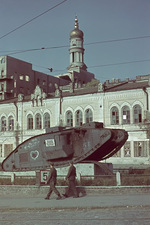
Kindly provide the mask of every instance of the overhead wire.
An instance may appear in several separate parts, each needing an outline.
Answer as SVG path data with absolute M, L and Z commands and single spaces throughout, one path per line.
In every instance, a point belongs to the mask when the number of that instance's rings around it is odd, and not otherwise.
M 0 37 L 0 39 L 1 39 L 16 31 L 17 30 L 30 23 L 34 20 L 49 12 L 50 11 L 59 6 L 69 0 L 63 0 L 63 1 L 50 8 L 42 13 L 34 17 L 28 21 L 21 25 L 12 30 L 5 34 Z
M 130 61 L 126 62 L 114 63 L 100 65 L 90 66 L 87 68 L 94 68 L 99 67 L 112 66 L 120 65 L 133 63 L 146 62 L 150 61 L 150 59 L 145 59 L 143 60 Z
M 57 49 L 69 47 L 69 45 L 61 45 L 63 46 L 58 46 L 44 47 L 32 49 L 19 50 L 5 51 L 0 51 L 1 52 L 7 52 L 10 53 L 6 55 L 12 55 L 17 54 L 34 51 L 38 51 L 52 49 Z M 21 25 L 5 34 L 6 35 L 1 36 L 0 39 L 1 39 L 16 31 L 17 30 L 33 21 L 34 20 L 47 13 L 60 5 L 64 3 L 69 0 L 63 0 L 63 1 L 50 8 L 42 13 L 38 15 Z M 150 38 L 150 36 L 141 36 L 139 37 L 132 37 L 120 39 L 107 40 L 94 42 L 88 43 L 83 44 L 87 46 L 89 45 L 92 45 L 108 43 L 117 42 L 133 40 L 140 39 Z M 150 61 L 150 59 L 143 59 L 145 60 L 129 61 L 130 62 L 113 63 L 101 65 L 89 66 L 88 68 L 102 67 L 111 66 L 126 64 L 133 63 L 145 62 Z M 39 67 L 47 69 L 50 69 L 41 66 L 37 66 Z M 65 71 L 63 70 L 53 70 L 56 71 Z M 34 66 L 36 66 L 35 64 Z
M 107 64 L 99 65 L 88 66 L 88 68 L 104 67 L 115 66 L 120 65 L 131 64 L 135 63 L 148 62 L 150 61 L 150 59 L 145 59 L 143 60 L 129 61 L 125 62 L 115 63 L 111 63 Z M 33 64 L 32 65 L 34 66 L 48 70 L 50 70 L 50 68 L 45 67 Z M 54 72 L 61 72 L 66 70 L 64 69 L 60 70 L 62 69 L 53 70 L 55 69 L 51 70 Z
M 93 42 L 85 44 L 86 45 L 91 45 L 105 43 L 117 42 L 122 41 L 126 41 L 139 39 L 150 38 L 149 34 L 148 36 L 143 36 L 137 37 L 139 36 L 135 37 L 132 37 L 120 39 L 107 40 L 95 42 Z
M 18 50 L 0 51 L 1 54 L 1 52 L 8 53 L 7 55 L 12 55 L 19 54 L 27 52 L 38 51 L 48 50 L 55 49 L 67 48 L 70 46 L 68 45 L 61 45 L 59 46 L 55 46 L 36 48 L 30 49 Z M 109 43 L 126 41 L 142 39 L 150 38 L 149 34 L 148 36 L 141 36 L 118 39 L 107 40 L 91 42 L 90 43 L 86 43 L 83 45 L 87 46 L 101 44 Z M 5 34 L 0 37 L 0 39 L 4 38 L 5 37 L 19 29 L 35 20 L 40 17 L 52 10 L 69 0 L 63 0 L 63 1 L 50 8 L 42 13 L 38 15 L 21 25 L 12 30 Z M 141 60 L 132 61 L 116 63 L 111 63 L 99 65 L 88 66 L 88 68 L 105 67 L 121 65 L 134 63 L 149 62 L 150 60 L 150 59 L 145 59 Z M 50 70 L 50 68 L 47 68 L 42 66 L 31 64 L 34 66 L 41 67 L 41 68 Z M 66 71 L 63 69 L 61 70 L 53 70 L 53 72 L 57 72 Z
M 20 50 L 15 50 L 12 52 L 6 55 L 12 55 L 22 53 L 34 51 L 46 50 L 51 49 L 56 49 L 69 47 L 69 45 L 63 45 L 61 46 L 57 46 L 45 47 L 32 49 Z M 113 63 L 98 65 L 88 66 L 88 68 L 104 67 L 120 65 L 127 64 L 135 63 L 146 62 L 150 61 L 150 59 L 142 59 L 144 60 L 129 61 L 127 62 Z M 84 45 L 99 44 L 111 42 L 124 41 L 138 39 L 146 38 L 150 38 L 150 36 L 141 36 L 143 37 L 139 37 L 129 38 L 119 39 L 103 41 L 94 42 L 90 43 L 87 43 Z M 42 66 L 37 65 L 39 66 L 33 64 L 33 66 L 42 67 L 40 68 L 48 69 L 48 70 L 50 69 Z M 53 72 L 60 71 L 64 71 L 64 69 L 60 70 L 53 70 Z M 4 52 L 5 51 L 0 51 L 0 52 Z M 8 52 L 7 50 L 6 52 Z
M 51 49 L 55 49 L 66 48 L 70 46 L 68 45 L 62 45 L 60 46 L 56 46 L 44 47 L 32 49 L 16 50 L 4 51 L 0 51 L 0 53 L 2 52 L 6 52 L 10 53 L 8 55 L 20 54 L 21 53 L 35 51 L 47 50 Z M 115 39 L 109 40 L 99 41 L 88 43 L 83 44 L 86 46 L 91 45 L 101 44 L 108 43 L 116 42 L 127 41 L 132 40 L 143 39 L 150 38 L 150 36 L 142 36 L 138 37 L 139 36 L 135 37 L 132 37 L 120 39 Z
M 11 55 L 23 53 L 27 52 L 38 51 L 52 49 L 65 48 L 70 46 L 68 45 L 62 45 L 64 46 L 59 46 L 45 47 L 38 48 L 32 49 L 19 50 L 5 51 L 9 53 L 6 55 Z M 0 53 L 2 52 L 6 52 L 4 51 L 0 51 Z

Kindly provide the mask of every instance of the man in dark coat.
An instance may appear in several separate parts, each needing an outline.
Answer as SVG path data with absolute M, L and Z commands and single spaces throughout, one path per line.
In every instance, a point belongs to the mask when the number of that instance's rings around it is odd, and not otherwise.
M 68 189 L 67 189 L 65 194 L 62 196 L 67 197 L 69 197 L 69 194 L 72 190 L 73 194 L 73 195 L 76 199 L 78 196 L 78 195 L 75 182 L 76 182 L 76 169 L 74 165 L 73 166 L 73 162 L 70 162 L 70 165 L 67 176 L 66 177 L 66 181 L 67 179 L 69 183 L 68 185 Z
M 49 199 L 52 192 L 54 191 L 57 196 L 58 196 L 57 199 L 57 200 L 61 199 L 61 196 L 59 192 L 55 186 L 56 184 L 57 176 L 57 172 L 55 168 L 54 169 L 54 165 L 52 162 L 50 165 L 51 170 L 50 168 L 50 172 L 46 182 L 44 183 L 49 184 L 50 184 L 49 192 L 48 193 L 45 199 L 49 200 L 47 199 Z

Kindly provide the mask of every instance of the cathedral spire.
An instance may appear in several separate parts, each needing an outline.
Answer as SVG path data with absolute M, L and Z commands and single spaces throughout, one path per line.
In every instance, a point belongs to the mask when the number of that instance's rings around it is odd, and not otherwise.
M 86 70 L 87 68 L 85 64 L 84 63 L 84 55 L 83 40 L 83 36 L 84 36 L 83 32 L 79 29 L 79 25 L 77 16 L 75 16 L 75 22 L 74 29 L 71 31 L 70 36 L 70 50 L 69 48 L 70 56 L 70 64 L 68 68 L 68 70 L 77 70 L 79 68 Z

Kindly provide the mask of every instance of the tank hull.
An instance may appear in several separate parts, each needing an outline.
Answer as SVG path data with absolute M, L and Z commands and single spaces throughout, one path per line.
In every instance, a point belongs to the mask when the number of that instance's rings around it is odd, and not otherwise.
M 4 171 L 16 171 L 29 170 L 46 169 L 49 165 L 52 161 L 56 167 L 60 167 L 67 166 L 70 161 L 72 161 L 75 163 L 87 161 L 100 161 L 110 157 L 118 151 L 119 151 L 129 136 L 125 130 L 103 128 L 102 123 L 97 123 L 93 122 L 88 124 L 84 124 L 82 127 L 76 128 L 55 127 L 47 130 L 45 134 L 38 135 L 30 138 L 19 145 L 17 147 L 2 163 L 2 167 Z

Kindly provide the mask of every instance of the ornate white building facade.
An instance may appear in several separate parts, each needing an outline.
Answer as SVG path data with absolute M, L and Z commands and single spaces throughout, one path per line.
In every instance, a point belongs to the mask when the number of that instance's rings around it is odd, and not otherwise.
M 150 75 L 144 76 L 139 76 L 134 80 L 129 80 L 121 81 L 119 80 L 107 81 L 103 84 L 100 83 L 96 85 L 87 86 L 86 84 L 94 78 L 94 74 L 87 72 L 87 68 L 84 62 L 83 33 L 79 28 L 77 17 L 75 20 L 75 28 L 70 34 L 70 65 L 68 68 L 68 73 L 57 76 L 70 81 L 70 84 L 66 86 L 55 85 L 55 92 L 51 93 L 48 96 L 38 84 L 33 93 L 29 95 L 20 94 L 10 99 L 0 102 L 0 161 L 1 163 L 4 159 L 16 146 L 32 136 L 44 133 L 46 128 L 57 126 L 80 126 L 84 123 L 94 121 L 103 122 L 104 127 L 125 129 L 128 133 L 129 137 L 126 143 L 118 153 L 106 161 L 113 163 L 114 167 L 123 168 L 135 167 L 136 168 L 145 168 L 150 166 L 150 96 Z
M 121 167 L 122 164 L 124 168 L 127 166 L 139 168 L 138 167 L 144 168 L 150 165 L 150 113 L 149 109 L 150 103 L 150 87 L 149 83 L 150 75 L 147 76 L 139 76 L 133 81 L 127 80 L 129 81 L 119 84 L 115 84 L 113 88 L 105 94 L 104 101 L 104 123 L 106 127 L 114 128 L 118 128 L 125 129 L 128 133 L 129 136 L 127 141 L 121 150 L 113 157 L 107 160 L 107 162 L 113 162 L 113 164 L 118 164 L 118 167 Z

